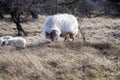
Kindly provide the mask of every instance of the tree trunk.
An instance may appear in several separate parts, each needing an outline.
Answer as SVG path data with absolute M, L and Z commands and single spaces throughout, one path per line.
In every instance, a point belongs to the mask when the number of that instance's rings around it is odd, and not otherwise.
M 0 18 L 3 19 L 5 17 L 1 14 L 0 13 Z
M 33 19 L 38 19 L 38 14 L 33 11 L 30 11 L 30 13 Z
M 91 18 L 91 12 L 88 12 L 88 18 Z
M 120 6 L 118 5 L 116 5 L 116 8 L 120 14 Z
M 26 37 L 27 35 L 27 34 L 24 30 L 20 24 L 20 15 L 11 15 L 13 22 L 16 24 L 18 32 L 18 36 L 22 36 L 22 32 Z

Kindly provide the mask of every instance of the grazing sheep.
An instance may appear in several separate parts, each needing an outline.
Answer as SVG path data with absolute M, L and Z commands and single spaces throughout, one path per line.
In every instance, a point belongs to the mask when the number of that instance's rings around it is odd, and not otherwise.
M 58 37 L 64 37 L 64 41 L 68 40 L 69 39 L 75 40 L 74 39 L 74 38 L 78 33 L 78 22 L 75 16 L 74 16 L 70 14 L 55 14 L 57 15 L 49 16 L 48 16 L 44 24 L 43 31 L 45 33 L 45 37 L 51 40 L 52 41 L 57 41 L 58 39 Z
M 8 41 L 8 40 L 14 38 L 11 36 L 4 36 L 0 38 L 0 45 L 7 45 Z
M 26 47 L 26 39 L 25 39 L 21 37 L 15 37 L 13 38 L 8 40 L 8 45 L 18 47 L 22 48 Z

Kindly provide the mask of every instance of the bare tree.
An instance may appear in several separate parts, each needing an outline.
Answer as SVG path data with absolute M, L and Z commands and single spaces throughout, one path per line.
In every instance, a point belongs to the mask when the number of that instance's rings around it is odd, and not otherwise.
M 20 23 L 20 16 L 23 15 L 27 15 L 31 14 L 33 18 L 37 18 L 38 16 L 38 12 L 37 14 L 40 4 L 45 0 L 0 0 L 0 13 L 6 14 L 9 14 L 11 16 L 12 20 L 16 25 L 18 31 L 18 35 L 23 35 L 21 34 L 27 35 L 26 31 L 23 29 Z M 1 15 L 2 18 L 2 14 Z

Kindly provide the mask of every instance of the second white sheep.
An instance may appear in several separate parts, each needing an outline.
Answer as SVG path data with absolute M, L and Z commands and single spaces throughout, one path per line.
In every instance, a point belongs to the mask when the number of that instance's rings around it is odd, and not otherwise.
M 26 39 L 25 39 L 21 37 L 15 37 L 13 38 L 8 40 L 8 45 L 18 47 L 22 48 L 26 47 Z

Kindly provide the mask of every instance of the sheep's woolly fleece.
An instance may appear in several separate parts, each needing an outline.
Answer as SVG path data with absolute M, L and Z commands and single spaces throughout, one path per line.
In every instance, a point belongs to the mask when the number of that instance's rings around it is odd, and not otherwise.
M 8 45 L 18 47 L 26 47 L 26 39 L 25 39 L 21 37 L 15 37 L 11 39 L 9 39 L 8 44 Z
M 51 31 L 54 30 L 58 31 L 58 36 L 60 36 L 60 34 L 64 35 L 68 32 L 74 33 L 73 34 L 75 37 L 78 33 L 78 22 L 76 18 L 76 17 L 71 14 L 55 14 L 57 15 L 49 16 L 48 16 L 45 22 L 43 27 L 43 31 L 45 35 L 45 37 L 47 37 L 45 33 L 46 33 L 46 32 L 50 34 Z

